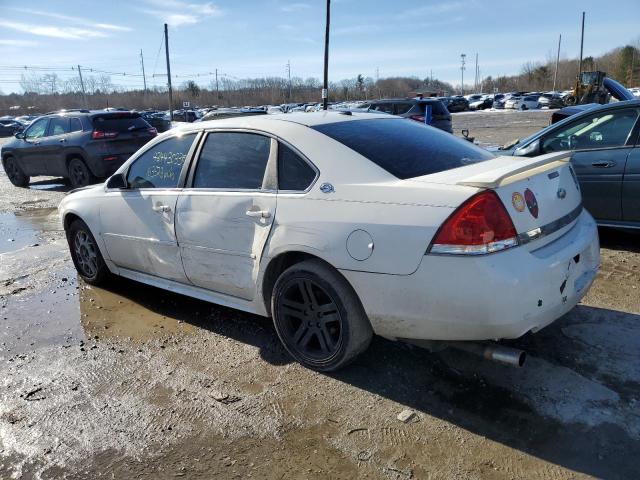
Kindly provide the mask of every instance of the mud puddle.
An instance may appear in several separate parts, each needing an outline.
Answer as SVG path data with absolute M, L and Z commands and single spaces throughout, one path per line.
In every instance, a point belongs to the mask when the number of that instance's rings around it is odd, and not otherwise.
M 211 306 L 210 304 L 122 279 L 114 279 L 106 289 L 91 286 L 78 279 L 70 260 L 63 268 L 55 272 L 49 272 L 50 277 L 46 289 L 32 294 L 20 292 L 5 297 L 4 302 L 0 299 L 3 327 L 0 331 L 0 351 L 9 356 L 46 346 L 59 345 L 64 347 L 104 339 L 119 338 L 141 342 L 183 334 L 189 334 L 197 331 L 198 317 L 205 321 Z
M 45 232 L 62 231 L 56 208 L 42 208 L 13 213 L 0 213 L 0 254 L 13 251 L 38 243 L 40 233 Z

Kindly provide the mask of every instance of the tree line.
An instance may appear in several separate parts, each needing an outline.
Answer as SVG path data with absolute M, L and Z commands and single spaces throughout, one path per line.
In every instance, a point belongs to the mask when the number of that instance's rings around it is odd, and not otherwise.
M 4 113 L 21 114 L 32 112 L 42 113 L 63 108 L 91 108 L 122 107 L 134 109 L 168 109 L 167 87 L 155 87 L 148 89 L 127 89 L 114 85 L 109 75 L 87 75 L 83 78 L 85 92 L 83 96 L 79 78 L 61 79 L 55 72 L 42 75 L 23 75 L 20 84 L 25 93 L 19 94 L 0 95 L 0 111 Z M 290 80 L 280 77 L 236 79 L 225 76 L 202 87 L 192 80 L 173 87 L 173 108 L 178 110 L 187 100 L 192 105 L 206 106 L 237 107 L 302 102 L 319 102 L 322 85 L 319 79 L 294 77 Z M 430 78 L 408 77 L 394 77 L 375 79 L 359 75 L 353 78 L 330 83 L 330 101 L 352 101 L 379 98 L 405 97 L 421 92 L 428 94 L 449 95 L 462 93 L 460 86 Z M 481 80 L 480 91 L 487 93 L 519 90 L 530 91 L 544 91 L 552 89 L 555 70 L 555 59 L 550 58 L 545 62 L 525 62 L 520 73 L 512 76 L 486 77 Z M 629 87 L 640 84 L 640 50 L 637 45 L 627 45 L 608 52 L 598 57 L 586 57 L 583 61 L 583 70 L 605 70 L 608 75 Z M 571 89 L 575 83 L 578 67 L 578 59 L 562 59 L 559 63 L 556 81 L 556 90 Z M 473 93 L 470 85 L 465 85 L 464 93 Z M 19 105 L 21 108 L 8 111 L 10 107 Z

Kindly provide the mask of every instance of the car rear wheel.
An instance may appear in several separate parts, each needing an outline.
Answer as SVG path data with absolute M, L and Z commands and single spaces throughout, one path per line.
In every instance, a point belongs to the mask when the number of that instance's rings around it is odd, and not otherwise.
M 272 310 L 275 328 L 280 339 L 288 352 L 299 362 L 306 367 L 320 371 L 333 371 L 345 366 L 367 348 L 373 335 L 372 329 L 361 304 L 356 294 L 348 283 L 336 270 L 319 260 L 307 260 L 285 270 L 277 280 L 272 297 Z
M 4 161 L 4 168 L 7 175 L 12 184 L 19 187 L 24 187 L 28 186 L 30 180 L 29 176 L 25 175 L 15 159 L 12 157 L 7 157 Z
M 93 285 L 97 285 L 104 282 L 109 273 L 108 269 L 101 254 L 94 237 L 86 224 L 80 220 L 75 220 L 70 226 L 66 233 L 72 259 L 77 271 L 86 282 Z
M 82 159 L 78 158 L 73 158 L 69 163 L 68 169 L 69 173 L 69 180 L 72 187 L 77 188 L 83 187 L 91 184 L 94 178 L 86 165 Z

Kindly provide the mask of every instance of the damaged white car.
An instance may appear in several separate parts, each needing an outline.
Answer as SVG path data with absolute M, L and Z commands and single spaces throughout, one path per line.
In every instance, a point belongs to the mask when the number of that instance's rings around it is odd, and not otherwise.
M 70 193 L 59 206 L 75 267 L 87 282 L 98 285 L 109 273 L 274 319 L 277 334 L 290 354 L 307 367 L 325 371 L 340 368 L 367 348 L 374 333 L 392 339 L 466 341 L 513 338 L 544 327 L 572 309 L 587 292 L 599 266 L 599 243 L 595 222 L 582 205 L 579 187 L 567 154 L 559 153 L 533 158 L 496 157 L 470 143 L 428 126 L 388 115 L 342 112 L 235 118 L 191 125 L 164 133 L 135 154 L 106 183 Z

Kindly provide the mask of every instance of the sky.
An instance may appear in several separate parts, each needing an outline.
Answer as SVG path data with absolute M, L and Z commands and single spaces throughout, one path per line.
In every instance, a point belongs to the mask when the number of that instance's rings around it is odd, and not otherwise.
M 85 72 L 90 69 L 129 74 L 112 76 L 113 84 L 125 87 L 142 87 L 141 69 L 140 54 L 142 49 L 149 85 L 164 85 L 166 69 L 163 46 L 163 23 L 168 22 L 173 83 L 177 85 L 190 78 L 204 86 L 211 82 L 214 70 L 233 79 L 250 77 L 285 76 L 290 61 L 292 76 L 322 78 L 326 0 L 29 0 L 0 0 L 0 92 L 20 92 L 18 66 L 41 67 L 40 74 L 55 71 L 62 79 L 77 75 L 71 67 L 80 64 Z M 436 78 L 456 84 L 460 83 L 460 54 L 466 53 L 465 85 L 473 81 L 477 52 L 482 76 L 518 74 L 524 62 L 555 58 L 558 36 L 562 34 L 561 57 L 575 57 L 579 55 L 581 10 L 587 11 L 584 54 L 594 56 L 639 39 L 640 0 L 600 1 L 530 0 L 526 2 L 507 0 L 332 0 L 329 77 L 332 82 L 361 75 L 375 79 L 400 75 Z

